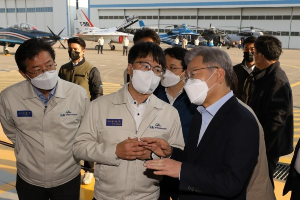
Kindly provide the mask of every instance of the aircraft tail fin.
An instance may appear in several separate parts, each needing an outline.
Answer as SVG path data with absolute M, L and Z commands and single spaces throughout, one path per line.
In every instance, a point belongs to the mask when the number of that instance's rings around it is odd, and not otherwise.
M 79 29 L 82 29 L 86 27 L 94 27 L 94 26 L 87 16 L 86 15 L 82 10 L 77 10 L 77 14 Z
M 144 29 L 145 25 L 143 20 L 139 20 L 139 24 L 142 29 L 143 27 Z

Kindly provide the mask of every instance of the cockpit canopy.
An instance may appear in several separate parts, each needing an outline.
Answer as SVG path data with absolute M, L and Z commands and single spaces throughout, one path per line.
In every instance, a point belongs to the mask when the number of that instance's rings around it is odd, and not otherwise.
M 28 23 L 17 23 L 13 25 L 12 24 L 11 28 L 25 31 L 29 31 L 38 30 L 36 27 Z

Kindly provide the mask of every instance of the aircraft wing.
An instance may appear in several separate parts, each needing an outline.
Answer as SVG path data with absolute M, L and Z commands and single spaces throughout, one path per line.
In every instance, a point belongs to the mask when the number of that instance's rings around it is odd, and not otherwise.
M 16 40 L 4 39 L 0 39 L 0 44 L 3 43 L 17 44 L 21 44 L 25 41 Z

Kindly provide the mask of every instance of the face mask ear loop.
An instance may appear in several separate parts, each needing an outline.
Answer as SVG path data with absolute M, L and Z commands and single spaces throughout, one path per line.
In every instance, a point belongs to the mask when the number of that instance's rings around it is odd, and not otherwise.
M 204 82 L 207 83 L 215 73 L 217 70 L 215 70 L 208 80 Z
M 182 74 L 179 75 L 179 77 L 183 74 L 184 74 L 186 70 L 185 69 L 182 73 Z M 184 75 L 182 79 L 181 78 L 179 82 L 183 80 L 184 79 Z

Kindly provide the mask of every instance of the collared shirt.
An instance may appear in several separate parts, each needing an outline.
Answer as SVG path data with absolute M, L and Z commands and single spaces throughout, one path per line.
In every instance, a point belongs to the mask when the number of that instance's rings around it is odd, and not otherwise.
M 80 61 L 76 63 L 72 62 L 72 63 L 74 67 L 78 65 L 82 60 L 83 60 L 84 56 Z
M 175 101 L 182 93 L 184 88 L 181 89 L 177 95 L 173 98 L 172 95 L 170 95 L 166 87 L 165 89 L 166 95 L 169 101 L 170 105 L 173 105 Z
M 246 60 L 243 66 L 243 67 L 249 74 L 252 73 L 253 69 L 254 71 L 255 65 L 254 65 L 250 68 L 247 67 L 247 65 Z
M 131 107 L 130 111 L 135 121 L 136 127 L 136 131 L 138 131 L 140 124 L 143 118 L 143 115 L 145 111 L 150 100 L 150 96 L 143 102 L 142 103 L 138 105 L 138 102 L 135 100 L 133 98 L 129 92 L 128 89 L 128 83 L 127 85 L 127 98 L 129 103 Z
M 202 122 L 200 131 L 198 141 L 198 146 L 209 124 L 213 118 L 214 116 L 221 107 L 233 96 L 233 92 L 231 91 L 213 104 L 206 108 L 205 108 L 202 106 L 198 106 L 197 109 L 201 114 L 202 116 Z
M 33 89 L 39 98 L 44 104 L 46 107 L 48 102 L 51 98 L 52 98 L 56 90 L 56 84 L 55 87 L 51 90 L 49 95 L 48 98 L 48 99 L 44 96 L 45 95 L 41 93 L 38 89 L 33 86 L 32 85 Z

